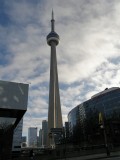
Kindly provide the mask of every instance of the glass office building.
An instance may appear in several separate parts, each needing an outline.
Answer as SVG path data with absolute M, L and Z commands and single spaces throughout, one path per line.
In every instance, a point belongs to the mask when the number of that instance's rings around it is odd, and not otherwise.
M 10 159 L 11 157 L 12 150 L 13 136 L 15 130 L 20 121 L 25 113 L 27 109 L 28 95 L 28 91 L 29 85 L 27 84 L 13 82 L 3 81 L 0 80 L 0 156 L 4 159 Z M 17 147 L 17 145 L 15 145 L 16 147 Z M 18 148 L 19 146 L 18 144 Z
M 28 147 L 37 147 L 37 127 L 31 127 L 29 128 L 28 129 Z
M 15 129 L 14 130 L 13 138 L 12 151 L 21 151 L 22 138 L 22 134 L 23 122 L 23 118 L 22 118 Z
M 48 122 L 45 120 L 42 121 L 42 125 L 43 137 L 43 145 L 46 146 L 47 144 L 48 130 Z
M 108 143 L 112 145 L 113 146 L 119 146 L 120 144 L 120 88 L 118 87 L 114 87 L 109 89 L 107 88 L 103 91 L 93 96 L 88 100 L 77 106 L 69 112 L 68 117 L 70 137 L 71 142 L 80 146 L 87 146 L 100 145 L 104 144 L 104 137 L 103 130 L 105 129 L 106 134 Z

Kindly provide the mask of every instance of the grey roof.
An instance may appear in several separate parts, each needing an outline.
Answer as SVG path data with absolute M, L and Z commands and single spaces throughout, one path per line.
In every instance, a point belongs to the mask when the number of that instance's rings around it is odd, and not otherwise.
M 119 87 L 111 87 L 113 88 L 108 88 L 103 91 L 96 94 L 91 97 L 91 98 L 95 98 L 96 97 L 104 94 L 110 92 L 114 90 L 119 89 Z

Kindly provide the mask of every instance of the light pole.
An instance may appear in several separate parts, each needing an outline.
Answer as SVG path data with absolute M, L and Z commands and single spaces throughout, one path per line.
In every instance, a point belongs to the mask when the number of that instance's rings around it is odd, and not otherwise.
M 44 130 L 42 128 L 42 148 L 44 148 Z
M 63 138 L 64 142 L 62 143 L 64 143 L 64 147 L 63 152 L 65 160 L 66 160 L 66 131 L 64 127 L 63 130 Z
M 104 141 L 106 150 L 107 156 L 110 156 L 110 150 L 109 149 L 107 137 L 105 125 L 103 113 L 101 111 L 99 114 L 99 123 L 100 127 L 103 131 L 104 137 Z

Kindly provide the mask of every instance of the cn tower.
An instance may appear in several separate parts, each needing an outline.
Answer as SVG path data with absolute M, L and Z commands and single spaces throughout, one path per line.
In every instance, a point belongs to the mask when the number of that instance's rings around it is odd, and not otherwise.
M 51 28 L 51 32 L 48 34 L 47 39 L 47 44 L 50 46 L 51 50 L 50 68 L 50 76 L 49 93 L 49 100 L 48 117 L 48 133 L 50 133 L 51 128 L 62 128 L 63 126 L 62 122 L 61 105 L 60 101 L 59 86 L 58 78 L 57 65 L 56 51 L 56 47 L 59 43 L 59 36 L 55 31 L 55 25 L 54 14 L 52 10 Z

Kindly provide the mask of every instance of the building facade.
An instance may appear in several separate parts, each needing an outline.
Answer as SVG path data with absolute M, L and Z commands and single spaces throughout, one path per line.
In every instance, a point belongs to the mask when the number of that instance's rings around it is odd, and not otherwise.
M 26 136 L 22 136 L 22 139 L 21 148 L 27 147 L 27 137 Z
M 4 159 L 9 159 L 11 158 L 12 146 L 13 140 L 13 136 L 15 132 L 17 126 L 25 113 L 27 109 L 28 97 L 28 91 L 29 85 L 27 84 L 12 82 L 4 81 L 0 81 L 0 154 L 3 158 Z M 20 147 L 19 143 L 16 147 Z
M 20 151 L 22 142 L 22 133 L 23 123 L 23 119 L 21 119 L 21 120 L 17 126 L 14 131 L 13 138 L 13 144 L 12 151 Z
M 43 133 L 41 128 L 39 131 L 39 135 L 38 146 L 41 147 L 42 145 L 42 138 L 43 134 L 42 136 Z
M 22 142 L 26 142 L 25 143 L 27 142 L 27 137 L 26 136 L 22 136 Z
M 43 137 L 42 135 L 43 140 L 43 144 L 41 145 L 46 146 L 47 145 L 47 141 L 48 133 L 48 124 L 47 120 L 43 120 L 42 123 L 42 129 Z
M 69 122 L 65 122 L 64 132 L 66 133 L 64 133 L 65 135 L 66 142 L 69 142 Z
M 103 129 L 106 131 L 107 139 L 108 143 L 114 146 L 120 145 L 120 88 L 118 87 L 114 87 L 109 89 L 107 88 L 103 91 L 93 96 L 88 100 L 77 106 L 69 112 L 68 116 L 69 126 L 70 138 L 72 143 L 77 144 L 80 146 L 83 146 L 100 145 L 104 144 L 104 140 Z M 104 128 L 102 129 L 101 127 L 104 123 Z
M 48 121 L 47 120 L 43 120 L 42 123 L 42 129 L 39 130 L 38 144 L 39 147 L 46 147 L 47 145 L 48 131 Z
M 28 147 L 37 147 L 37 127 L 31 127 L 29 128 L 28 129 Z

